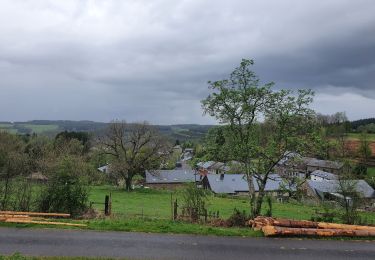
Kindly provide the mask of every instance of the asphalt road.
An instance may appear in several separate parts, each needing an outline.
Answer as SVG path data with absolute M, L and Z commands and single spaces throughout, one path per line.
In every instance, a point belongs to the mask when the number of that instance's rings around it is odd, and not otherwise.
M 289 239 L 245 238 L 240 238 L 205 236 L 160 234 L 113 232 L 106 232 L 48 229 L 32 229 L 0 228 L 0 254 L 11 254 L 17 252 L 27 255 L 42 256 L 78 256 L 101 257 L 125 257 L 133 259 L 213 259 L 217 260 L 224 259 L 258 259 L 262 260 L 271 259 L 281 260 L 286 259 L 316 259 L 320 260 L 327 259 L 375 259 L 375 242 L 355 241 L 313 240 Z

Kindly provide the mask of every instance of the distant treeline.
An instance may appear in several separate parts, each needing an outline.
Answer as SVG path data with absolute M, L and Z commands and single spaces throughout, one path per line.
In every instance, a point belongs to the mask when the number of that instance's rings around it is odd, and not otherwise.
M 29 134 L 33 133 L 33 126 L 48 126 L 53 125 L 57 128 L 52 130 L 47 128 L 46 127 L 46 131 L 40 130 L 38 134 L 43 134 L 51 136 L 51 137 L 62 131 L 73 132 L 87 132 L 92 133 L 95 135 L 100 135 L 108 125 L 108 123 L 100 122 L 89 121 L 53 120 L 32 120 L 34 121 L 18 122 L 3 122 L 3 124 L 11 125 L 12 126 L 7 128 L 16 130 L 20 134 Z M 178 139 L 181 141 L 202 139 L 208 131 L 213 125 L 184 124 L 183 124 L 176 125 L 154 125 L 160 132 L 174 141 Z
M 368 118 L 366 119 L 362 119 L 354 121 L 351 121 L 351 125 L 352 129 L 356 130 L 357 128 L 358 130 L 358 127 L 370 124 L 375 124 L 375 118 Z

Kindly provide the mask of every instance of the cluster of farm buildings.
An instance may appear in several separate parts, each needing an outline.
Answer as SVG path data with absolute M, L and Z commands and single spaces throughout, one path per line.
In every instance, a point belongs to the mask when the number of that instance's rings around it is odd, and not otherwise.
M 301 179 L 301 190 L 306 197 L 322 200 L 342 198 L 339 185 L 339 177 L 343 170 L 343 164 L 338 162 L 305 157 L 295 153 L 288 153 L 277 165 L 274 172 L 268 176 L 265 189 L 266 194 L 275 198 L 280 201 L 287 200 L 291 193 L 297 189 L 296 182 L 290 180 Z M 174 189 L 188 183 L 196 183 L 199 187 L 210 190 L 215 194 L 244 195 L 248 194 L 249 190 L 249 186 L 245 174 L 241 173 L 241 163 L 234 161 L 227 163 L 211 161 L 201 162 L 197 163 L 193 169 L 186 165 L 186 161 L 191 160 L 193 152 L 192 149 L 182 152 L 181 161 L 177 162 L 175 170 L 162 170 L 146 171 L 144 186 L 147 187 L 167 189 Z M 365 180 L 353 180 L 356 190 L 366 202 L 366 206 L 375 207 L 375 191 Z M 256 195 L 259 191 L 259 180 L 255 175 L 253 178 L 253 184 Z M 105 171 L 107 166 L 99 168 L 100 171 Z

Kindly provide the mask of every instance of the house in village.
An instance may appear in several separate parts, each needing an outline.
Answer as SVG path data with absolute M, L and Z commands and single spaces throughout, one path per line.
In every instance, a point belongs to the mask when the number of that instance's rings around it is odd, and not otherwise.
M 343 167 L 343 163 L 339 162 L 332 161 L 326 160 L 321 160 L 314 158 L 306 158 L 308 157 L 304 158 L 304 161 L 306 165 L 306 171 L 308 175 L 317 170 L 321 170 L 330 173 L 337 175 L 341 173 Z
M 180 154 L 184 151 L 183 150 L 181 146 L 179 145 L 175 145 L 172 149 L 172 151 L 177 153 Z
M 212 174 L 223 174 L 227 173 L 231 170 L 231 166 L 222 162 L 208 161 L 206 162 L 201 162 L 197 164 L 198 169 L 201 174 L 201 175 Z
M 321 171 L 337 175 L 341 173 L 343 167 L 343 163 L 332 161 L 315 159 L 317 158 L 304 157 L 297 153 L 287 153 L 283 159 L 281 159 L 275 168 L 275 172 L 281 176 L 287 178 L 294 177 L 305 178 L 309 178 L 311 173 L 318 170 Z
M 109 173 L 109 165 L 108 164 L 103 166 L 102 166 L 96 169 L 99 171 L 103 173 Z
M 180 187 L 187 183 L 192 183 L 200 181 L 200 175 L 193 170 L 185 169 L 176 169 L 174 170 L 164 170 L 146 171 L 146 175 L 145 184 L 148 187 L 163 189 L 175 189 Z
M 309 180 L 306 182 L 305 189 L 306 194 L 308 197 L 315 198 L 321 200 L 335 200 L 344 199 L 343 195 L 340 192 L 340 185 L 338 180 L 325 180 L 319 181 Z M 375 191 L 366 181 L 362 180 L 346 180 L 352 182 L 355 186 L 356 192 L 358 192 L 364 201 L 366 206 L 375 206 Z M 345 198 L 349 200 L 352 198 Z
M 210 190 L 216 194 L 220 194 L 243 195 L 248 194 L 249 190 L 248 184 L 246 178 L 244 174 L 219 174 L 221 175 L 213 174 L 207 174 L 202 181 L 203 187 Z M 280 199 L 287 197 L 288 195 L 282 185 L 286 185 L 278 174 L 270 174 L 265 187 L 265 191 L 267 195 Z M 256 196 L 259 191 L 259 186 L 256 178 L 253 176 L 253 182 Z
M 192 148 L 185 148 L 182 154 L 181 155 L 181 160 L 184 161 L 188 161 L 192 159 L 194 154 L 194 149 Z
M 320 170 L 316 170 L 311 173 L 310 174 L 310 179 L 314 181 L 334 180 L 337 180 L 338 178 L 338 176 L 332 173 L 327 172 Z

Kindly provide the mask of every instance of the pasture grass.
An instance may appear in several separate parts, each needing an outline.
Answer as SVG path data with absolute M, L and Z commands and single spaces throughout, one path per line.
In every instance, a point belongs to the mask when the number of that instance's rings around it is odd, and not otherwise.
M 347 133 L 346 135 L 348 140 L 360 140 L 361 136 L 361 134 L 359 133 Z M 375 141 L 375 134 L 367 134 L 367 137 L 369 141 Z

